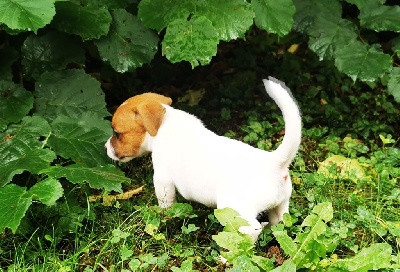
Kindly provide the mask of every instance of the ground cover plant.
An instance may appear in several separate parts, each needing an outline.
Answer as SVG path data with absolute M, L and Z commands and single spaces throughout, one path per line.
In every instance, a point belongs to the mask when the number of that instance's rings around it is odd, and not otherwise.
M 200 1 L 118 0 L 20 1 L 0 0 L 0 270 L 11 271 L 279 271 L 310 270 L 335 271 L 400 270 L 400 156 L 399 137 L 400 125 L 399 8 L 395 1 L 324 1 L 308 0 Z M 128 164 L 114 165 L 103 152 L 103 145 L 111 134 L 110 116 L 117 106 L 128 97 L 146 91 L 155 91 L 173 97 L 175 106 L 198 115 L 211 130 L 266 150 L 276 149 L 284 133 L 283 119 L 275 104 L 265 95 L 260 81 L 269 75 L 285 81 L 298 101 L 302 111 L 304 127 L 301 149 L 292 167 L 294 193 L 285 223 L 264 231 L 255 246 L 237 229 L 246 222 L 237 218 L 234 210 L 213 210 L 182 199 L 168 211 L 157 207 L 152 183 L 151 159 L 146 156 Z M 220 262 L 220 255 L 228 260 L 229 266 Z

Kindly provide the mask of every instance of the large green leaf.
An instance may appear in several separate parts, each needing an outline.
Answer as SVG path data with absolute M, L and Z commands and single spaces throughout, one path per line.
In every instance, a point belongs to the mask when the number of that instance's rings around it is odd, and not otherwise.
M 54 205 L 57 200 L 63 195 L 63 190 L 62 186 L 58 180 L 52 178 L 48 178 L 37 183 L 29 189 L 29 193 L 32 198 L 39 201 L 48 206 Z
M 138 16 L 145 26 L 156 30 L 159 32 L 167 26 L 171 22 L 177 19 L 181 19 L 186 20 L 196 9 L 194 1 L 190 0 L 143 0 L 139 2 L 138 11 Z
M 392 49 L 396 54 L 399 58 L 400 56 L 400 36 L 397 36 L 396 38 L 392 40 Z
M 361 26 L 377 31 L 391 31 L 400 32 L 400 6 L 371 5 L 362 8 L 359 17 Z
M 279 226 L 273 227 L 273 233 L 276 238 L 285 252 L 290 255 L 297 267 L 297 268 L 308 267 L 308 264 L 317 258 L 322 257 L 326 254 L 326 250 L 324 246 L 317 241 L 317 237 L 326 232 L 327 227 L 326 223 L 333 219 L 333 211 L 332 204 L 328 202 L 324 202 L 315 206 L 311 214 L 306 217 L 302 224 L 303 227 L 307 227 L 307 231 L 298 234 L 294 241 L 288 236 L 286 230 L 283 229 L 283 226 Z
M 329 17 L 327 18 L 320 16 L 315 20 L 315 23 L 309 28 L 309 32 L 310 38 L 309 45 L 310 49 L 314 51 L 318 55 L 320 59 L 333 59 L 337 50 L 343 48 L 351 42 L 356 40 L 358 36 L 357 31 L 357 27 L 353 23 L 349 21 L 344 19 L 340 19 L 335 21 L 331 21 Z
M 121 183 L 129 183 L 130 179 L 126 178 L 123 172 L 118 169 L 113 165 L 109 165 L 94 167 L 90 168 L 83 164 L 75 164 L 64 167 L 58 166 L 51 167 L 40 172 L 45 173 L 50 176 L 55 178 L 59 178 L 64 177 L 74 184 L 79 183 L 87 182 L 91 188 L 100 189 L 104 189 L 110 191 L 122 192 Z
M 307 33 L 309 28 L 314 22 L 317 17 L 316 15 L 320 14 L 330 21 L 336 21 L 340 19 L 342 15 L 342 8 L 340 3 L 336 0 L 330 0 L 328 5 L 325 1 L 315 0 L 292 0 L 296 8 L 296 12 L 294 16 L 294 21 L 293 28 L 298 31 L 303 33 Z
M 191 63 L 192 67 L 198 66 L 200 64 L 205 65 L 210 63 L 212 57 L 216 55 L 217 51 L 217 45 L 219 41 L 217 32 L 216 31 L 210 20 L 203 16 L 201 17 L 194 16 L 189 20 L 180 19 L 174 21 L 169 24 L 162 45 L 163 54 L 173 63 L 179 62 L 185 60 Z
M 0 61 L 1 59 L 0 66 L 0 80 L 12 81 L 12 65 L 19 57 L 19 55 L 17 51 L 12 47 L 8 45 L 2 45 L 2 48 L 0 48 Z
M 122 9 L 112 11 L 113 22 L 108 35 L 95 42 L 98 48 L 101 58 L 112 66 L 116 71 L 121 72 L 133 71 L 136 68 L 150 62 L 153 58 L 157 50 L 158 40 L 159 42 L 157 35 L 142 25 L 138 18 Z
M 390 78 L 388 84 L 388 91 L 394 98 L 397 103 L 400 103 L 400 67 L 395 67 L 390 74 Z
M 33 31 L 35 32 L 39 29 L 50 23 L 53 18 L 55 14 L 55 10 L 54 5 L 55 0 L 43 0 L 39 1 L 35 0 L 21 0 L 17 1 L 11 0 L 0 0 L 0 23 L 6 24 L 9 28 L 13 29 Z
M 21 136 L 27 136 L 33 139 L 37 139 L 42 136 L 46 136 L 50 135 L 51 129 L 48 123 L 43 117 L 39 116 L 27 116 L 23 118 L 21 123 L 10 125 L 7 131 L 5 131 L 11 140 L 17 137 L 17 138 Z M 42 145 L 42 143 L 39 144 Z
M 15 233 L 19 225 L 21 220 L 32 203 L 32 199 L 38 200 L 48 206 L 54 205 L 56 201 L 63 195 L 63 190 L 61 184 L 56 180 L 50 178 L 39 182 L 33 186 L 27 191 L 25 187 L 20 187 L 14 184 L 10 184 L 0 189 L 0 215 L 0 229 L 4 227 L 8 227 Z
M 214 211 L 215 216 L 224 227 L 224 231 L 219 233 L 218 235 L 213 235 L 213 240 L 220 246 L 228 250 L 230 252 L 221 252 L 226 259 L 231 263 L 239 256 L 246 253 L 254 247 L 254 244 L 251 237 L 248 235 L 243 234 L 238 231 L 241 226 L 249 226 L 248 222 L 242 218 L 240 216 L 238 212 L 230 208 L 225 208 L 223 209 L 218 209 Z
M 391 246 L 387 243 L 379 243 L 373 244 L 367 248 L 363 248 L 357 255 L 352 258 L 347 259 L 338 261 L 329 267 L 328 271 L 369 271 L 381 269 L 389 268 L 391 264 L 392 255 L 392 250 Z
M 52 120 L 60 115 L 65 115 L 71 117 L 78 117 L 83 113 L 92 112 L 97 113 L 101 119 L 101 117 L 110 116 L 106 108 L 105 97 L 98 81 L 89 75 L 82 70 L 67 70 L 63 71 L 57 71 L 43 74 L 36 83 L 35 97 L 35 101 L 34 105 L 36 114 L 43 116 L 49 120 Z
M 49 167 L 50 163 L 56 158 L 54 152 L 48 149 L 43 149 L 43 144 L 36 139 L 42 136 L 48 136 L 50 132 L 50 127 L 46 121 L 40 117 L 25 117 L 21 124 L 10 126 L 10 128 L 0 135 L 0 139 L 2 139 L 2 143 L 0 146 L 0 187 L 4 186 L 11 181 L 14 175 L 21 173 L 26 170 L 32 173 L 37 173 L 41 170 Z
M 22 85 L 16 85 L 9 81 L 0 81 L 0 131 L 4 130 L 8 124 L 18 122 L 25 116 L 29 113 L 33 106 L 33 98 L 32 93 L 25 90 Z
M 371 46 L 358 42 L 353 42 L 347 46 L 336 51 L 336 55 L 335 64 L 338 69 L 352 78 L 354 81 L 358 79 L 362 81 L 373 81 L 392 69 L 392 60 L 391 56 L 382 52 L 377 44 Z
M 97 39 L 108 33 L 112 19 L 107 7 L 94 5 L 83 6 L 69 1 L 58 1 L 56 4 L 57 13 L 52 23 L 60 31 L 81 36 L 83 40 Z
M 89 5 L 106 6 L 110 9 L 125 8 L 132 4 L 137 4 L 137 0 L 80 0 L 79 2 L 84 5 Z
M 265 30 L 270 33 L 275 33 L 281 36 L 285 36 L 291 31 L 293 23 L 293 17 L 296 10 L 292 0 L 252 0 L 252 5 L 253 5 L 256 17 L 255 18 L 255 22 L 258 27 Z
M 62 115 L 56 118 L 52 123 L 53 134 L 51 136 L 48 141 L 48 145 L 64 158 L 70 158 L 77 163 L 81 162 L 90 167 L 95 167 L 101 165 L 107 165 L 110 161 L 105 152 L 104 151 L 104 145 L 111 133 L 110 122 L 103 120 L 93 113 L 88 112 L 76 117 L 69 117 Z
M 281 247 L 284 251 L 287 254 L 291 257 L 293 258 L 296 254 L 298 251 L 298 245 L 291 239 L 287 233 L 287 231 L 282 228 L 277 227 L 273 227 L 273 234 L 276 239 L 279 243 Z
M 224 1 L 222 0 L 214 1 L 216 0 L 206 0 L 204 1 L 198 1 L 195 14 L 197 16 L 203 16 L 210 20 L 220 40 L 228 41 L 239 38 L 243 38 L 245 33 L 250 27 L 253 24 L 254 12 L 251 5 L 245 1 L 239 0 Z
M 26 187 L 20 187 L 14 184 L 10 184 L 5 187 L 0 189 L 0 228 L 4 227 L 8 227 L 15 233 L 21 221 L 32 202 L 32 199 L 30 194 L 26 192 Z
M 347 2 L 356 5 L 360 10 L 367 6 L 379 3 L 381 4 L 385 3 L 386 0 L 344 0 Z
M 81 42 L 64 34 L 56 32 L 51 32 L 41 36 L 31 36 L 26 39 L 21 49 L 23 59 L 22 60 L 22 64 L 24 69 L 24 73 L 36 79 L 44 72 L 64 69 L 68 63 L 84 64 L 85 58 L 84 51 Z M 59 49 L 63 47 L 63 51 Z
M 243 37 L 245 33 L 253 23 L 254 13 L 250 4 L 245 1 L 237 0 L 230 1 L 212 0 L 198 1 L 196 2 L 188 0 L 181 1 L 175 0 L 170 0 L 166 1 L 160 0 L 142 0 L 139 5 L 138 16 L 147 27 L 155 29 L 159 32 L 166 27 L 169 27 L 170 23 L 176 20 L 187 21 L 191 15 L 198 16 L 203 16 L 210 20 L 215 29 L 219 39 L 226 41 Z
M 225 231 L 234 232 L 238 232 L 238 229 L 242 226 L 249 226 L 249 224 L 245 219 L 241 218 L 239 213 L 236 211 L 230 208 L 225 208 L 223 209 L 218 209 L 213 212 L 215 216 L 221 224 L 225 227 L 224 229 Z

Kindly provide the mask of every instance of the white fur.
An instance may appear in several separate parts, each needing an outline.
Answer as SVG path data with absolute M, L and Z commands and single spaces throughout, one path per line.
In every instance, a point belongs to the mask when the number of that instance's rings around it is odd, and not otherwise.
M 251 226 L 240 228 L 241 232 L 249 234 L 256 240 L 262 228 L 256 218 L 259 213 L 267 210 L 269 215 L 269 223 L 274 226 L 283 219 L 283 214 L 289 212 L 289 200 L 292 189 L 288 168 L 299 147 L 301 138 L 301 119 L 299 110 L 296 103 L 289 92 L 275 79 L 263 80 L 268 93 L 275 101 L 282 110 L 286 126 L 286 131 L 282 144 L 273 152 L 263 151 L 238 141 L 217 135 L 204 127 L 201 121 L 192 115 L 164 104 L 166 111 L 162 124 L 154 138 L 147 134 L 142 145 L 143 152 L 147 151 L 152 152 L 152 158 L 154 169 L 154 185 L 159 204 L 164 209 L 176 202 L 175 192 L 176 188 L 185 199 L 197 201 L 205 205 L 221 209 L 227 207 L 235 209 Z M 117 159 L 114 154 L 109 140 L 106 145 L 108 155 L 113 159 Z

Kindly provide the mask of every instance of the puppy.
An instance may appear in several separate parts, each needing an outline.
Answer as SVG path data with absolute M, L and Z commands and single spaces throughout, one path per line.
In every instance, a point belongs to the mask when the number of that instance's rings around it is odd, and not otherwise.
M 269 152 L 252 147 L 239 141 L 217 135 L 206 128 L 199 119 L 185 112 L 171 107 L 172 99 L 153 93 L 147 93 L 133 97 L 125 101 L 116 111 L 112 119 L 113 135 L 105 145 L 108 156 L 115 161 L 125 162 L 151 151 L 154 170 L 154 184 L 159 206 L 166 209 L 176 202 L 176 189 L 186 199 L 195 201 L 219 209 L 227 207 L 235 209 L 251 226 L 240 227 L 239 231 L 250 235 L 256 241 L 262 229 L 262 225 L 255 219 L 260 212 L 268 211 L 269 225 L 275 225 L 283 219 L 283 214 L 289 212 L 289 200 L 292 190 L 288 167 L 298 151 L 301 139 L 301 118 L 298 106 L 285 85 L 270 76 L 269 80 L 263 80 L 266 90 L 282 111 L 285 123 L 285 135 L 282 142 L 276 150 Z

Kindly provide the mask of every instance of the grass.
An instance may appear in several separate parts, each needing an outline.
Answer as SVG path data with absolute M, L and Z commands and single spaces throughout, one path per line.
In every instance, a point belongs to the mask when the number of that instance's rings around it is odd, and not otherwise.
M 400 248 L 400 170 L 399 126 L 398 121 L 399 108 L 387 94 L 378 88 L 371 89 L 364 84 L 355 84 L 339 75 L 326 64 L 317 74 L 304 73 L 302 65 L 308 65 L 298 58 L 299 69 L 297 78 L 286 82 L 298 99 L 303 115 L 304 126 L 302 147 L 292 167 L 293 186 L 294 190 L 290 205 L 291 225 L 284 228 L 292 239 L 300 232 L 301 224 L 317 204 L 328 201 L 332 203 L 334 211 L 333 220 L 328 224 L 327 235 L 340 237 L 337 247 L 325 259 L 331 262 L 336 258 L 350 258 L 374 243 L 388 243 L 392 248 L 393 256 L 399 256 Z M 0 267 L 6 271 L 125 271 L 141 270 L 148 271 L 223 271 L 226 267 L 219 260 L 221 248 L 212 237 L 223 229 L 213 214 L 213 210 L 196 203 L 190 203 L 179 197 L 179 203 L 187 203 L 168 211 L 158 210 L 152 182 L 152 170 L 150 157 L 143 157 L 121 167 L 133 181 L 125 186 L 126 190 L 145 185 L 143 192 L 128 200 L 120 200 L 109 207 L 86 201 L 89 195 L 102 193 L 86 187 L 73 187 L 55 207 L 32 206 L 23 222 L 17 234 L 6 231 L 0 237 Z M 283 125 L 280 113 L 271 101 L 262 96 L 261 88 L 254 81 L 250 90 L 245 89 L 244 78 L 258 78 L 256 73 L 238 70 L 234 75 L 220 76 L 218 84 L 211 80 L 209 88 L 216 91 L 205 98 L 206 103 L 193 107 L 182 104 L 175 105 L 195 113 L 203 119 L 208 127 L 215 131 L 268 150 L 273 149 L 282 137 Z M 277 265 L 282 265 L 282 259 L 289 258 L 269 230 L 265 230 L 254 248 L 255 255 L 270 258 Z M 326 167 L 328 172 L 319 172 L 320 164 L 333 155 L 340 155 L 357 161 L 363 172 L 362 178 L 352 173 L 343 175 L 339 166 Z M 278 66 L 275 71 L 268 72 L 279 78 L 291 78 Z M 309 69 L 318 69 L 312 56 L 307 56 L 307 61 L 313 62 Z M 285 60 L 285 55 L 282 62 L 288 61 L 284 67 L 293 61 L 294 55 Z M 393 260 L 392 265 L 400 266 L 400 260 Z

